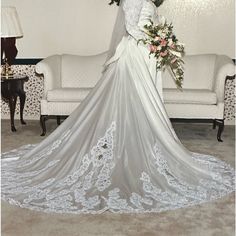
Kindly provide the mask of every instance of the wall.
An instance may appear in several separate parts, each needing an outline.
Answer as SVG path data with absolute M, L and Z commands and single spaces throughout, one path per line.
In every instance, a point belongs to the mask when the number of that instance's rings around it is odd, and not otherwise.
M 188 54 L 214 53 L 225 54 L 235 59 L 235 1 L 233 0 L 168 0 L 160 7 L 160 13 L 174 23 L 175 30 L 178 37 L 186 44 L 186 50 Z
M 18 58 L 43 58 L 53 54 L 69 53 L 86 55 L 99 53 L 108 49 L 113 27 L 115 21 L 117 10 L 116 6 L 108 6 L 109 0 L 2 0 L 2 5 L 10 5 L 16 7 L 19 15 L 24 33 L 24 37 L 17 40 L 18 49 L 19 51 Z M 187 54 L 212 53 L 225 54 L 235 59 L 234 39 L 234 0 L 165 0 L 165 2 L 159 9 L 160 14 L 165 16 L 168 20 L 173 22 L 176 33 L 178 37 L 186 46 Z M 42 79 L 34 75 L 35 67 L 30 65 L 20 65 L 13 68 L 19 73 L 27 74 L 31 79 L 25 87 L 27 94 L 27 98 L 25 108 L 25 116 L 29 119 L 39 119 L 39 107 L 42 91 Z M 226 83 L 226 107 L 225 116 L 228 121 L 234 119 L 234 81 Z M 2 101 L 2 118 L 9 118 L 9 110 L 7 104 Z M 17 104 L 16 118 L 19 118 L 19 107 Z
M 50 55 L 59 53 L 84 54 L 92 54 L 104 51 L 108 48 L 115 19 L 117 7 L 108 5 L 108 0 L 2 0 L 2 5 L 11 5 L 16 7 L 19 15 L 24 34 L 23 38 L 17 40 L 18 48 L 19 51 L 18 58 L 42 58 Z
M 108 47 L 117 10 L 117 7 L 108 5 L 109 0 L 42 0 L 2 0 L 2 5 L 11 5 L 16 6 L 24 32 L 24 37 L 17 41 L 19 51 L 18 58 L 40 58 L 57 53 L 93 54 L 105 51 Z M 235 59 L 234 38 L 234 0 L 167 0 L 159 9 L 160 13 L 173 22 L 177 36 L 186 44 L 186 50 L 188 54 L 209 53 L 214 53 L 225 54 Z

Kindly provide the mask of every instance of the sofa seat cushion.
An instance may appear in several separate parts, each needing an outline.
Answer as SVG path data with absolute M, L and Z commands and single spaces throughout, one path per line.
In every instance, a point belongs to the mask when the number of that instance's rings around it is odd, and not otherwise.
M 62 89 L 57 89 L 49 90 L 47 94 L 47 100 L 53 102 L 57 101 L 60 102 L 81 102 L 88 94 L 91 90 L 93 88 L 60 88 Z
M 165 88 L 163 91 L 164 102 L 167 103 L 187 104 L 199 104 L 212 105 L 217 103 L 217 100 L 216 93 L 212 92 L 211 90 L 203 89 L 184 89 L 181 91 L 177 89 L 169 88 Z

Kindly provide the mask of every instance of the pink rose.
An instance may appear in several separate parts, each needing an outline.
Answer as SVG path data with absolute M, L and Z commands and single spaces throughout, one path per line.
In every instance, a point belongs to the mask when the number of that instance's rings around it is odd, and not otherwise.
M 160 54 L 161 57 L 165 57 L 166 56 L 168 52 L 166 51 L 162 52 Z
M 149 50 L 153 53 L 155 53 L 157 51 L 157 47 L 154 45 L 149 45 Z
M 164 39 L 162 39 L 160 45 L 162 46 L 166 46 L 167 45 L 167 41 Z

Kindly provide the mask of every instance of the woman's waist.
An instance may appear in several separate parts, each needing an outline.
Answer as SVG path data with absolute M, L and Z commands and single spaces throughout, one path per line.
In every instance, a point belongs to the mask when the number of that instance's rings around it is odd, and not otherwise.
M 116 61 L 123 55 L 127 53 L 135 53 L 135 51 L 139 51 L 137 52 L 144 54 L 144 56 L 149 58 L 152 60 L 152 55 L 150 55 L 151 57 L 149 57 L 149 52 L 150 52 L 148 46 L 146 45 L 141 41 L 136 40 L 136 39 L 129 35 L 125 36 L 124 36 L 118 45 L 114 54 L 105 64 L 104 66 L 106 67 L 110 64 Z

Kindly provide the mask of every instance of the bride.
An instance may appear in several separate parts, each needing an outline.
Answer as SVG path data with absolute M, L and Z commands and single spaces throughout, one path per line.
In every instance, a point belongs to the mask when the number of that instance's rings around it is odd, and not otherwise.
M 157 8 L 164 0 L 125 0 L 120 3 L 120 8 L 112 40 L 109 59 L 106 63 L 103 75 L 95 87 L 82 103 L 61 126 L 42 142 L 36 145 L 27 145 L 2 155 L 2 198 L 12 204 L 25 208 L 46 212 L 69 213 L 101 213 L 105 211 L 124 213 L 160 212 L 190 206 L 217 199 L 234 191 L 234 171 L 229 165 L 213 156 L 191 152 L 184 147 L 176 135 L 163 105 L 159 78 L 156 73 L 155 60 L 149 57 L 149 52 L 145 45 L 136 42 L 145 36 L 142 30 L 144 25 L 151 20 L 158 22 Z

